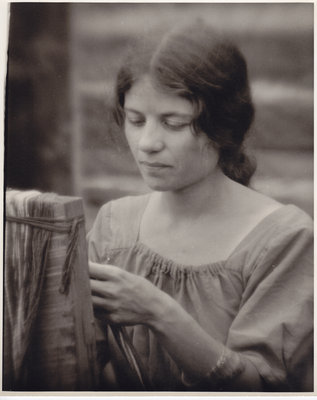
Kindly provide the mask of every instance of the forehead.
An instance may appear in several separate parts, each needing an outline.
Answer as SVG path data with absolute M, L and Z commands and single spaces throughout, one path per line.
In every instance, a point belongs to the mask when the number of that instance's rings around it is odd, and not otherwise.
M 193 115 L 194 112 L 192 103 L 188 100 L 173 94 L 165 92 L 152 82 L 152 80 L 147 74 L 134 83 L 134 84 L 125 95 L 125 102 L 124 107 L 127 108 L 142 112 L 153 113 L 173 113 L 178 114 Z

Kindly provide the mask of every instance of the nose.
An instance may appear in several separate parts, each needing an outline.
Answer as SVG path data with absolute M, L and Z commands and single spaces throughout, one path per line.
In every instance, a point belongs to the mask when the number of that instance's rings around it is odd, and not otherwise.
M 158 123 L 149 121 L 148 120 L 143 127 L 139 141 L 139 150 L 149 153 L 154 152 L 159 152 L 164 148 L 164 144 L 163 133 Z

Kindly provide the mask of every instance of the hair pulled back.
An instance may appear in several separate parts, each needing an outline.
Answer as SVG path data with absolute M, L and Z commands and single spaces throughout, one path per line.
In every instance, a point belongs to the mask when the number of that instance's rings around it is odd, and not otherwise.
M 189 100 L 193 104 L 195 112 L 192 126 L 195 133 L 204 132 L 210 139 L 214 147 L 218 150 L 219 156 L 218 163 L 224 174 L 233 180 L 247 186 L 254 172 L 255 167 L 244 152 L 244 141 L 254 116 L 254 109 L 251 98 L 249 87 L 246 62 L 238 48 L 231 42 L 219 36 L 207 25 L 200 20 L 192 24 L 173 31 L 165 36 L 158 44 L 154 45 L 149 41 L 143 41 L 138 49 L 134 48 L 118 73 L 115 90 L 115 114 L 117 123 L 122 126 L 124 119 L 123 107 L 125 94 L 142 75 L 149 74 L 154 82 L 169 93 L 177 95 Z

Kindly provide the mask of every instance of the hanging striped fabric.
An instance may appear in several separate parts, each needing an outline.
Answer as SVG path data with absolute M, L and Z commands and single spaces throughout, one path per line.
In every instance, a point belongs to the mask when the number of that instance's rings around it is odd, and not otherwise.
M 32 191 L 7 190 L 6 197 L 5 255 L 4 286 L 4 333 L 3 390 L 62 391 L 95 390 L 98 386 L 94 319 L 90 291 L 82 200 L 78 198 L 59 196 L 55 194 Z

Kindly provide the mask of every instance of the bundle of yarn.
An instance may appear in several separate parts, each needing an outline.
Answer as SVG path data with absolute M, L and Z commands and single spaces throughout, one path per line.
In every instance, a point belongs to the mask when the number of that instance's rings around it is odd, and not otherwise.
M 82 200 L 78 198 L 61 196 L 51 193 L 42 193 L 33 190 L 29 191 L 7 190 L 6 200 L 5 253 L 4 285 L 4 341 L 3 386 L 4 390 L 41 390 L 45 391 L 88 390 L 97 388 L 97 370 L 95 329 L 89 282 L 88 267 Z

